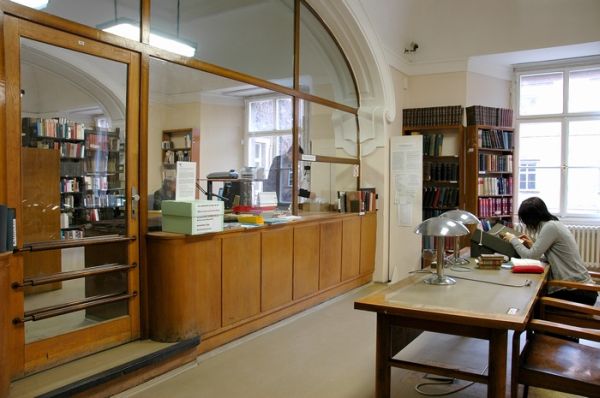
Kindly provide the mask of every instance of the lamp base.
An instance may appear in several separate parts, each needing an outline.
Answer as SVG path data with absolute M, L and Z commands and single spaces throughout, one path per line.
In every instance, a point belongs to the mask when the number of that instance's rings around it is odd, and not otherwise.
M 445 276 L 441 276 L 436 274 L 424 280 L 424 283 L 432 285 L 452 285 L 456 283 L 456 281 L 452 278 Z

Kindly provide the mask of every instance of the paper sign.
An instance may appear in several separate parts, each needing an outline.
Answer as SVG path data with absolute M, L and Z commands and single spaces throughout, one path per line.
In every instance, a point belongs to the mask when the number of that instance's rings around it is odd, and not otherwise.
M 196 184 L 196 162 L 191 162 L 177 161 L 176 191 L 175 200 L 180 201 L 195 200 Z

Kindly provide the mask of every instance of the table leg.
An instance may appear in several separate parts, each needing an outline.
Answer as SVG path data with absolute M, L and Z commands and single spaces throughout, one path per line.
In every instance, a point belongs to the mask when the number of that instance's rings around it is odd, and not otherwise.
M 507 358 L 507 338 L 508 334 L 507 330 L 497 330 L 495 329 L 491 331 L 489 343 L 488 384 L 487 388 L 488 390 L 487 398 L 505 398 L 506 390 Z
M 389 360 L 391 353 L 391 342 L 390 319 L 386 314 L 377 313 L 377 320 L 376 353 L 376 375 L 375 379 L 376 387 L 376 398 L 390 398 L 391 367 L 389 364 Z

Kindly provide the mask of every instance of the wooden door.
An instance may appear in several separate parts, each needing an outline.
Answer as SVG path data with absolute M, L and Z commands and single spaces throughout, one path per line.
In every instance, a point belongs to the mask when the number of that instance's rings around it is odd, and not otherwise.
M 11 290 L 10 307 L 16 322 L 9 330 L 11 377 L 28 374 L 138 338 L 140 333 L 138 287 L 138 267 L 139 251 L 137 203 L 131 200 L 138 187 L 139 119 L 139 54 L 5 15 L 4 33 L 6 52 L 12 56 L 6 58 L 7 160 L 9 169 L 7 203 L 16 209 L 17 231 L 17 247 L 11 279 L 16 286 Z

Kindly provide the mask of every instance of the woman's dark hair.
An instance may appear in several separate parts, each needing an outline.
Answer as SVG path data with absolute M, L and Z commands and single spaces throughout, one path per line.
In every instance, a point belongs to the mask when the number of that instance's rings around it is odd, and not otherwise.
M 542 199 L 538 197 L 530 197 L 522 202 L 518 211 L 518 216 L 521 222 L 524 223 L 527 228 L 531 230 L 537 230 L 539 226 L 540 222 L 554 220 L 558 220 L 558 218 L 550 213 L 546 205 Z

